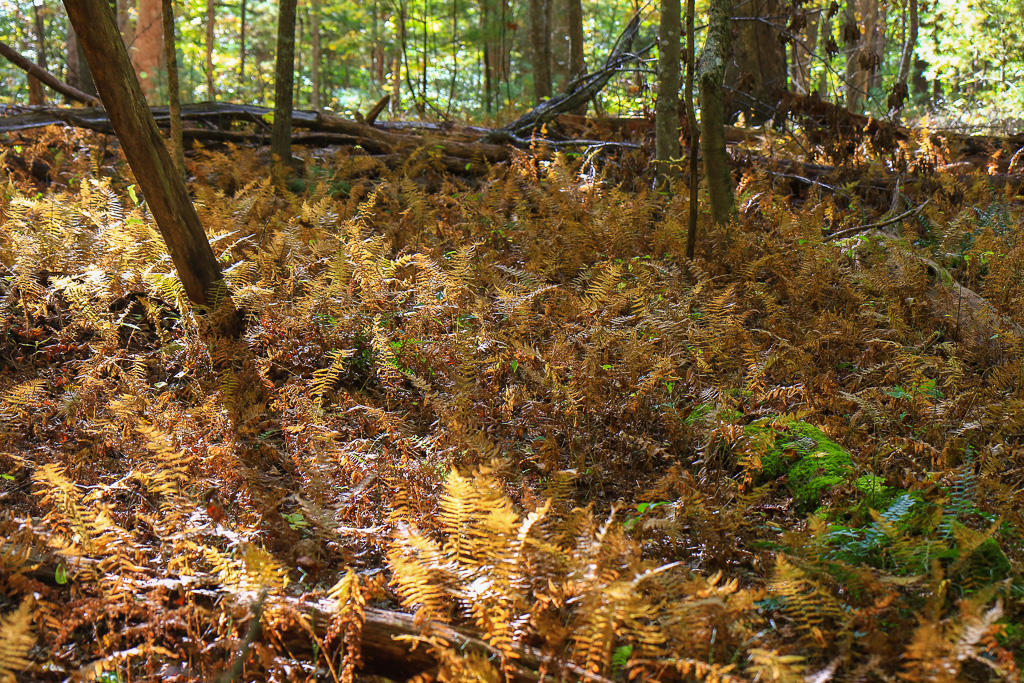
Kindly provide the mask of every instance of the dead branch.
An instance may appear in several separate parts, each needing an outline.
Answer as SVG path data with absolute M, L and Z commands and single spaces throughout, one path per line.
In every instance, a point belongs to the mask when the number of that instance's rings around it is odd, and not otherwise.
M 16 66 L 57 92 L 72 100 L 95 106 L 101 104 L 98 98 L 83 92 L 59 80 L 49 72 L 16 51 L 5 43 L 0 42 L 0 55 Z

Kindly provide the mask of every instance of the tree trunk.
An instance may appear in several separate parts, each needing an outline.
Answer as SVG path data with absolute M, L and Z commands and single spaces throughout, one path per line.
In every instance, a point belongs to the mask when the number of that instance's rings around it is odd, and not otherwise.
M 678 163 L 681 152 L 679 141 L 680 40 L 681 36 L 681 11 L 680 0 L 661 0 L 658 45 L 659 54 L 658 65 L 658 92 L 655 117 L 657 173 L 658 185 L 664 185 L 670 177 L 678 175 L 673 165 Z M 571 3 L 579 0 L 570 0 Z
M 322 62 L 320 35 L 320 0 L 310 0 L 311 61 L 310 71 L 312 89 L 310 103 L 312 108 L 316 110 L 321 109 L 321 60 Z
M 807 23 L 801 35 L 796 36 L 799 40 L 794 41 L 792 48 L 791 78 L 794 91 L 803 94 L 809 94 L 812 88 L 811 75 L 811 69 L 814 58 L 814 53 L 818 41 L 819 27 L 823 21 L 821 12 L 808 19 L 805 12 L 804 17 Z
M 919 19 L 918 14 L 918 0 L 909 0 L 909 6 L 905 41 L 903 47 L 897 80 L 889 97 L 888 103 L 891 111 L 897 112 L 901 110 L 909 94 L 908 84 L 918 36 Z
M 856 0 L 846 0 L 843 20 L 842 35 L 846 53 L 845 73 L 844 78 L 846 94 L 845 99 L 845 104 L 848 111 L 855 112 L 859 110 L 861 101 L 866 93 L 861 87 L 858 77 L 861 52 L 865 43 L 860 25 L 857 20 L 856 5 Z
M 247 0 L 241 0 L 240 7 L 240 22 L 239 45 L 239 80 L 244 83 L 245 73 L 246 39 L 246 18 Z
M 214 69 L 213 57 L 215 37 L 216 9 L 214 0 L 206 0 L 206 24 L 204 62 L 206 73 L 206 80 L 207 98 L 211 101 L 216 101 L 216 90 L 214 78 L 215 74 Z
M 297 0 L 280 0 L 277 39 L 277 51 L 275 75 L 275 110 L 271 141 L 271 152 L 274 157 L 285 164 L 291 165 L 291 113 L 293 101 L 295 28 Z
M 235 335 L 240 331 L 240 320 L 227 295 L 219 266 L 181 177 L 176 171 L 143 94 L 117 29 L 114 17 L 106 0 L 64 0 L 71 23 L 77 27 L 80 42 L 94 74 L 105 107 L 118 139 L 160 231 L 188 298 L 198 306 L 212 306 L 224 301 L 231 313 L 220 320 L 220 330 Z
M 693 93 L 695 70 L 695 0 L 687 0 L 686 21 L 686 33 L 687 37 L 685 98 L 689 139 L 689 202 L 686 256 L 690 259 L 694 258 L 697 235 L 697 225 L 699 202 L 698 186 L 699 188 L 698 159 L 700 132 L 696 117 Z
M 135 41 L 135 26 L 132 19 L 131 10 L 135 4 L 133 0 L 116 0 L 118 29 L 122 37 L 122 42 L 130 51 Z
M 170 123 L 170 139 L 172 155 L 172 159 L 180 176 L 185 180 L 184 151 L 182 132 L 180 93 L 176 55 L 176 45 L 174 25 L 174 0 L 162 0 L 162 24 L 166 67 L 167 71 L 169 111 Z
M 45 30 L 41 4 L 33 4 L 34 18 L 34 33 L 36 52 L 36 63 L 43 71 L 47 71 L 47 63 L 45 49 Z M 29 75 L 30 99 L 30 104 L 45 104 L 45 94 L 42 87 L 42 84 L 36 76 Z M 33 97 L 33 84 L 37 91 Z
M 773 23 L 784 11 L 780 0 L 732 0 L 732 16 L 738 19 L 734 55 L 726 64 L 725 78 L 731 92 L 725 105 L 726 118 L 731 121 L 740 113 L 744 114 L 748 123 L 759 124 L 775 117 L 778 103 L 788 81 L 786 50 L 784 45 L 779 39 L 780 31 Z
M 570 45 L 569 65 L 570 79 L 575 79 L 586 74 L 587 70 L 585 61 L 584 48 L 583 13 L 581 0 L 568 0 L 569 41 Z M 675 34 L 676 38 L 675 55 L 678 63 L 679 48 L 678 41 L 681 32 L 679 16 L 679 0 L 669 0 L 675 4 L 676 28 Z M 571 113 L 582 116 L 586 114 L 587 102 Z M 678 90 L 679 80 L 677 64 L 676 73 L 676 90 Z M 676 112 L 678 115 L 678 98 L 676 98 Z
M 551 56 L 551 47 L 548 9 L 552 0 L 529 0 L 531 60 L 534 96 L 534 101 L 538 103 L 552 95 Z
M 163 49 L 162 26 L 162 0 L 138 0 L 138 17 L 132 61 L 143 93 L 151 104 L 157 99 L 158 86 L 158 74 L 161 68 Z M 96 64 L 90 64 L 94 69 Z
M 730 49 L 731 31 L 731 0 L 710 0 L 709 23 L 705 42 L 697 69 L 701 106 L 701 124 L 704 155 L 704 168 L 707 181 L 712 218 L 719 224 L 727 224 L 734 213 L 734 201 L 730 166 L 725 134 L 725 111 L 723 99 L 723 81 Z
M 83 93 L 90 97 L 97 97 L 96 89 L 89 64 L 84 56 L 83 51 L 76 32 L 69 21 L 67 43 L 67 70 L 66 81 L 75 91 Z M 69 99 L 77 99 L 67 93 L 62 93 Z

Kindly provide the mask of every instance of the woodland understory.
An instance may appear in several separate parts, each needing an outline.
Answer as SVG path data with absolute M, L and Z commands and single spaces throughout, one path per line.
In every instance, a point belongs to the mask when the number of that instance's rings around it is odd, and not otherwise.
M 738 215 L 728 227 L 714 226 L 703 205 L 695 260 L 685 259 L 688 195 L 684 181 L 653 192 L 647 149 L 607 148 L 589 155 L 517 149 L 485 175 L 453 176 L 429 145 L 388 166 L 355 148 L 301 149 L 302 171 L 271 170 L 265 147 L 196 148 L 187 161 L 190 191 L 247 326 L 240 340 L 216 338 L 190 306 L 114 138 L 52 125 L 4 143 L 0 211 L 0 679 L 52 681 L 351 680 L 362 673 L 413 681 L 888 681 L 1021 680 L 1024 652 L 1024 220 L 1019 169 L 966 171 L 923 135 L 876 154 L 867 141 L 851 143 L 841 165 L 819 175 L 756 162 L 763 154 L 807 160 L 816 142 L 766 133 L 735 148 Z

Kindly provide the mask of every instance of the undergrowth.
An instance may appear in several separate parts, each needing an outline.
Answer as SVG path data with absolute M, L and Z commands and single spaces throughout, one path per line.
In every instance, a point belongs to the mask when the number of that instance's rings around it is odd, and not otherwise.
M 1019 197 L 978 184 L 958 187 L 963 204 L 937 196 L 901 238 L 825 243 L 822 228 L 857 224 L 861 212 L 825 198 L 796 203 L 762 175 L 743 178 L 738 220 L 726 231 L 703 220 L 698 260 L 684 259 L 687 194 L 655 195 L 641 188 L 582 182 L 572 159 L 539 162 L 524 155 L 473 185 L 436 175 L 427 153 L 392 171 L 342 151 L 321 160 L 302 184 L 271 173 L 253 150 L 202 151 L 188 162 L 196 205 L 248 327 L 241 340 L 206 339 L 128 170 L 95 140 L 50 131 L 24 154 L 59 156 L 50 188 L 10 174 L 0 204 L 0 535 L 0 678 L 111 680 L 209 680 L 230 666 L 255 612 L 263 624 L 243 671 L 247 680 L 351 679 L 365 604 L 411 610 L 421 625 L 432 619 L 476 630 L 497 655 L 487 659 L 427 635 L 441 681 L 514 679 L 524 646 L 550 654 L 549 674 L 597 680 L 1019 680 L 1024 654 L 1024 356 L 1017 326 L 1024 325 L 1024 255 Z M 981 340 L 939 304 L 928 260 L 994 305 L 1001 331 Z M 326 634 L 303 612 L 302 599 L 334 599 L 334 620 Z

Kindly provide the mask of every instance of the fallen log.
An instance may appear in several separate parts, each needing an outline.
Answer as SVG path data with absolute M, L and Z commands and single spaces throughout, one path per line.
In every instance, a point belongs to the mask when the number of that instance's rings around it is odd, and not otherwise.
M 16 66 L 57 92 L 72 100 L 91 105 L 100 105 L 100 100 L 96 97 L 83 92 L 61 81 L 44 69 L 4 43 L 0 41 L 0 55 Z
M 426 641 L 443 645 L 464 655 L 478 655 L 501 666 L 509 683 L 537 683 L 544 680 L 573 682 L 612 683 L 607 679 L 563 658 L 556 658 L 526 644 L 515 644 L 507 653 L 509 658 L 470 629 L 457 628 L 438 622 L 417 620 L 412 614 L 386 609 L 364 607 L 359 634 L 359 672 L 379 676 L 401 682 L 438 667 L 438 653 Z M 186 598 L 180 593 L 189 593 L 194 601 L 208 609 L 218 608 L 227 611 L 241 632 L 248 630 L 254 619 L 259 619 L 264 607 L 287 610 L 297 617 L 289 620 L 278 619 L 277 624 L 288 624 L 273 633 L 274 640 L 283 643 L 293 656 L 300 653 L 309 654 L 324 641 L 339 614 L 334 600 L 269 595 L 255 592 L 231 593 L 199 576 L 176 579 L 147 579 L 124 576 L 120 580 L 133 585 L 139 593 L 158 587 L 166 594 L 175 594 L 179 605 Z M 68 559 L 34 552 L 23 555 L 11 544 L 0 544 L 0 549 L 13 556 L 21 556 L 30 568 L 28 575 L 41 583 L 57 587 L 56 576 L 68 578 L 93 576 L 99 570 L 100 562 L 94 559 L 79 557 L 69 564 Z

